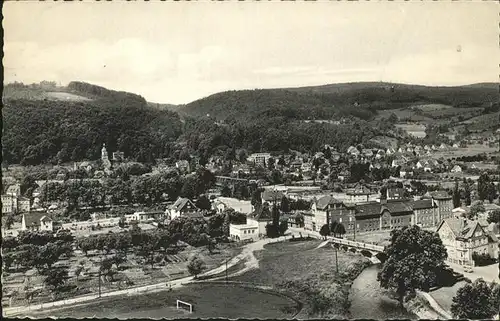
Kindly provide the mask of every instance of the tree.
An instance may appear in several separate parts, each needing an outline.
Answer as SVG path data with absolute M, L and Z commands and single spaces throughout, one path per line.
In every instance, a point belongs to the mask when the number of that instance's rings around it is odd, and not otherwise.
M 461 200 L 458 181 L 459 180 L 455 181 L 455 184 L 453 192 L 453 204 L 454 208 L 458 208 L 461 204 Z
M 437 272 L 444 266 L 444 261 L 447 257 L 447 252 L 440 238 L 437 234 L 426 231 L 415 225 L 409 227 L 405 227 L 391 231 L 391 243 L 385 248 L 384 252 L 387 258 L 377 276 L 377 278 L 382 288 L 394 290 L 398 296 L 399 301 L 401 306 L 406 297 L 410 297 L 414 295 L 416 289 L 428 291 L 431 285 L 435 283 L 437 276 Z
M 205 210 L 210 210 L 211 208 L 211 203 L 207 196 L 205 195 L 201 195 L 197 200 L 195 205 L 200 209 Z
M 279 231 L 280 235 L 284 235 L 286 231 L 288 228 L 288 224 L 287 220 L 284 220 L 280 221 L 279 227 Z
M 460 319 L 491 319 L 498 311 L 498 306 L 493 306 L 492 294 L 492 290 L 483 279 L 477 279 L 472 283 L 468 283 L 459 289 L 452 301 L 451 312 L 454 317 Z
M 330 231 L 333 235 L 335 237 L 337 236 L 336 231 L 337 231 L 337 227 L 339 224 L 335 219 L 330 225 Z
M 77 283 L 78 282 L 78 278 L 83 270 L 84 269 L 83 265 L 77 265 L 74 272 L 76 279 Z
M 286 196 L 283 196 L 281 202 L 280 206 L 281 212 L 285 213 L 289 213 L 290 211 L 290 202 Z
M 491 304 L 494 309 L 496 306 L 496 310 L 495 314 L 500 314 L 500 285 L 494 282 L 493 282 L 490 287 L 491 289 Z
M 328 224 L 324 224 L 321 228 L 319 232 L 322 237 L 326 240 L 326 237 L 330 235 L 330 230 Z
M 44 283 L 51 288 L 56 291 L 65 283 L 68 278 L 68 270 L 65 268 L 52 268 L 45 270 L 44 276 L 45 275 L 46 276 L 44 280 Z
M 205 270 L 206 266 L 204 262 L 197 256 L 192 256 L 187 265 L 188 271 L 191 275 L 193 275 L 195 279 L 196 279 L 199 274 L 204 270 Z
M 338 223 L 334 231 L 334 234 L 339 235 L 341 238 L 346 232 L 344 225 L 342 223 Z
M 468 213 L 467 212 L 467 217 L 470 219 L 475 219 L 479 213 L 481 213 L 485 212 L 485 208 L 482 202 L 480 201 L 476 201 L 471 206 Z
M 468 206 L 471 205 L 471 189 L 472 189 L 470 181 L 468 181 L 465 177 L 462 182 L 464 193 L 465 204 Z
M 486 174 L 481 174 L 477 181 L 478 187 L 478 193 L 479 199 L 483 201 L 484 200 L 489 199 L 490 195 L 490 179 L 488 175 Z
M 488 218 L 487 219 L 488 223 L 491 223 L 500 224 L 500 210 L 498 209 L 493 211 L 492 211 L 488 214 Z
M 5 225 L 6 229 L 10 229 L 14 223 L 14 218 L 13 214 L 8 214 L 5 221 Z
M 227 184 L 224 184 L 222 187 L 221 192 L 221 196 L 226 197 L 231 197 L 232 195 L 231 190 Z

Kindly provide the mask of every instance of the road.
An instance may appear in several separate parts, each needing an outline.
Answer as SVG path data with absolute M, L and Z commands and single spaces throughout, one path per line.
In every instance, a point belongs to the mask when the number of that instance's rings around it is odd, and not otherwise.
M 479 278 L 481 278 L 486 281 L 491 283 L 493 282 L 500 283 L 500 280 L 498 276 L 498 263 L 493 264 L 486 266 L 478 267 L 480 266 L 473 267 L 473 272 L 469 273 L 465 272 L 464 268 L 460 265 L 449 262 L 445 263 L 450 266 L 453 270 L 464 275 L 464 276 L 468 278 L 472 281 L 474 281 Z
M 244 245 L 241 253 L 224 264 L 214 269 L 204 272 L 198 276 L 208 276 L 222 273 L 226 270 L 245 260 L 245 268 L 232 274 L 232 276 L 243 273 L 254 268 L 258 268 L 258 261 L 253 254 L 255 251 L 260 250 L 267 244 L 283 241 L 292 237 L 292 234 L 276 239 L 263 239 Z M 190 276 L 168 282 L 168 285 L 163 282 L 151 285 L 110 292 L 102 293 L 100 297 L 110 297 L 128 295 L 133 295 L 165 291 L 169 287 L 172 289 L 178 288 L 194 281 L 194 277 Z M 66 300 L 56 301 L 42 304 L 27 306 L 3 308 L 3 316 L 10 317 L 28 312 L 56 307 L 61 307 L 89 302 L 98 299 L 98 295 L 95 294 Z

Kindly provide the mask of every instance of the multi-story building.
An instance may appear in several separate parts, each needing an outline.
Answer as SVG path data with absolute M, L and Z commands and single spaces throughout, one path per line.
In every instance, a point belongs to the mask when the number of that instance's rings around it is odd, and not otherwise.
M 334 221 L 343 224 L 348 234 L 352 233 L 365 232 L 379 230 L 388 230 L 413 225 L 418 225 L 422 227 L 429 227 L 436 226 L 444 218 L 451 216 L 450 204 L 447 202 L 447 198 L 440 193 L 435 194 L 436 199 L 430 197 L 419 200 L 409 200 L 402 198 L 396 196 L 402 193 L 392 189 L 388 194 L 389 199 L 376 202 L 375 201 L 353 204 L 336 200 L 331 196 L 326 196 L 312 203 L 311 213 L 314 218 L 314 224 L 318 229 L 324 224 Z
M 247 161 L 254 163 L 257 165 L 261 165 L 265 167 L 268 161 L 271 157 L 271 154 L 269 153 L 253 153 L 255 154 L 251 154 L 247 159 Z
M 16 213 L 20 213 L 29 212 L 31 209 L 31 202 L 29 198 L 24 197 L 14 194 L 5 194 L 1 196 L 2 208 L 2 214 Z
M 413 201 L 414 221 L 411 223 L 418 225 L 422 227 L 427 227 L 436 226 L 438 223 L 438 208 L 432 199 L 424 199 L 418 200 Z
M 441 239 L 447 251 L 448 256 L 447 260 L 453 263 L 463 265 L 474 266 L 473 253 L 482 254 L 488 254 L 494 258 L 498 257 L 498 240 L 494 234 L 486 230 L 476 221 L 471 221 L 464 219 L 452 218 L 448 218 L 441 221 L 437 229 L 437 232 Z
M 340 200 L 336 199 L 332 196 L 326 195 L 312 202 L 311 209 L 314 216 L 315 223 L 319 228 L 325 224 L 329 224 L 332 222 L 330 212 L 337 208 L 336 207 L 338 204 L 339 206 L 343 203 Z
M 443 220 L 449 218 L 453 217 L 452 213 L 453 207 L 452 197 L 445 191 L 436 191 L 432 192 L 428 192 L 424 198 L 428 198 L 432 199 L 437 206 L 437 224 Z

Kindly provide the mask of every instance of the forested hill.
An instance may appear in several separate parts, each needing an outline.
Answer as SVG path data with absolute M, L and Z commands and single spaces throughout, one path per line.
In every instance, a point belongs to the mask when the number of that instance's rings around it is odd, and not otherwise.
M 3 160 L 10 164 L 17 163 L 32 165 L 48 162 L 61 162 L 99 159 L 103 142 L 107 144 L 109 152 L 118 150 L 123 151 L 126 156 L 136 160 L 149 162 L 170 153 L 170 145 L 181 135 L 182 125 L 176 113 L 149 107 L 144 99 L 140 96 L 128 93 L 111 91 L 101 87 L 82 83 L 75 82 L 68 85 L 69 93 L 58 88 L 56 94 L 69 94 L 80 99 L 48 99 L 43 96 L 53 92 L 36 87 L 34 91 L 23 87 L 19 90 L 11 90 L 12 96 L 4 95 L 3 118 L 4 130 L 2 140 Z
M 418 104 L 442 104 L 460 108 L 465 107 L 484 107 L 499 100 L 498 85 L 488 83 L 454 87 L 433 87 L 375 82 L 373 83 L 350 83 L 298 88 L 230 91 L 215 94 L 188 104 L 180 109 L 184 112 L 194 116 L 204 116 L 208 114 L 219 119 L 225 119 L 229 118 L 244 119 L 279 116 L 294 119 L 330 119 L 338 117 L 352 116 L 367 120 L 376 115 L 378 110 L 403 108 Z

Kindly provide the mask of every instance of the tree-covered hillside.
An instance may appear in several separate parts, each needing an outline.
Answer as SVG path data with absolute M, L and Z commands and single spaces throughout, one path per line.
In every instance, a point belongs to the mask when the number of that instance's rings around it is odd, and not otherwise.
M 3 135 L 2 140 L 3 160 L 9 163 L 36 164 L 50 162 L 80 161 L 84 159 L 98 159 L 102 145 L 105 142 L 110 151 L 122 150 L 126 157 L 140 161 L 152 161 L 154 158 L 168 156 L 170 143 L 176 140 L 181 133 L 181 124 L 177 114 L 148 107 L 142 97 L 136 95 L 120 93 L 105 94 L 103 99 L 90 87 L 78 85 L 73 89 L 94 95 L 95 100 L 75 102 L 56 100 L 5 99 L 3 109 Z
M 183 112 L 196 116 L 208 115 L 221 119 L 233 118 L 244 119 L 281 116 L 290 119 L 334 119 L 347 116 L 352 116 L 366 120 L 370 119 L 376 115 L 379 110 L 403 108 L 417 104 L 442 104 L 460 108 L 467 107 L 484 107 L 499 101 L 498 87 L 487 84 L 479 84 L 471 86 L 449 87 L 432 87 L 384 83 L 351 83 L 299 88 L 231 91 L 219 93 L 193 102 L 181 108 Z

